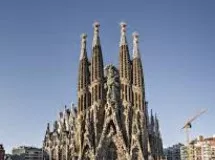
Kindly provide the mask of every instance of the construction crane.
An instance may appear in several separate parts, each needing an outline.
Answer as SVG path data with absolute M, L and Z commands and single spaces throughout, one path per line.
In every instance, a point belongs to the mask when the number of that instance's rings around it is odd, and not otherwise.
M 182 128 L 183 129 L 185 130 L 186 134 L 187 141 L 187 145 L 189 145 L 189 141 L 190 143 L 189 138 L 189 129 L 193 127 L 192 126 L 191 123 L 204 113 L 208 110 L 205 110 L 207 109 L 203 110 L 198 113 L 194 116 L 188 120 Z

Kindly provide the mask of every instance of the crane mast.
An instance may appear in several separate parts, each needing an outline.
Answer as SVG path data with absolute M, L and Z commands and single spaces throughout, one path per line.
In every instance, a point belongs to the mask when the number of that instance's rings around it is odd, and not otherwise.
M 185 130 L 186 136 L 186 140 L 188 146 L 190 142 L 189 139 L 190 141 L 189 133 L 189 129 L 192 128 L 192 122 L 202 115 L 202 114 L 206 112 L 208 110 L 204 109 L 206 110 L 203 110 L 199 112 L 187 121 L 186 122 L 184 126 L 181 128 Z
M 192 127 L 192 122 L 202 115 L 202 114 L 206 112 L 208 110 L 203 110 L 199 112 L 198 113 L 188 120 L 187 120 L 185 124 L 185 125 L 181 128 L 185 130 L 186 136 L 187 150 L 187 156 L 188 160 L 192 160 L 192 156 L 190 155 L 191 153 L 192 148 L 191 150 L 190 145 L 189 128 L 190 130 Z

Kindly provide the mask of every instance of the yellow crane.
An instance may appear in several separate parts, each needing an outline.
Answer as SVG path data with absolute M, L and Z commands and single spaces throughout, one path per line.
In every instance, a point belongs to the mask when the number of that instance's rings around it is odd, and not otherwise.
M 187 121 L 186 122 L 184 126 L 181 128 L 185 130 L 186 134 L 187 145 L 189 145 L 190 141 L 189 140 L 189 129 L 192 128 L 192 124 L 191 123 L 204 113 L 208 110 L 206 110 L 206 109 L 199 112 L 194 116 Z

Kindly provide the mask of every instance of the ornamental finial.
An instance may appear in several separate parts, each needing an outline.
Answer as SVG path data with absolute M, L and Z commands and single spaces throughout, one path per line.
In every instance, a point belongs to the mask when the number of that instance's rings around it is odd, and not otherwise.
M 120 46 L 125 45 L 127 45 L 126 34 L 126 28 L 127 24 L 125 22 L 121 22 L 120 24 L 121 28 L 121 35 L 120 42 Z
M 140 58 L 139 46 L 138 42 L 139 44 L 139 34 L 136 32 L 135 32 L 131 35 L 133 35 L 133 58 Z
M 125 22 L 121 22 L 120 24 L 121 28 L 121 32 L 126 32 L 126 28 L 127 24 Z
M 98 29 L 99 29 L 100 25 L 98 21 L 95 21 L 93 24 L 94 29 Z M 98 31 L 99 30 L 97 30 L 97 31 Z
M 82 60 L 86 55 L 86 44 L 87 34 L 83 33 L 82 35 L 81 33 L 81 47 L 80 60 Z
M 99 29 L 100 25 L 98 21 L 96 21 L 93 23 L 94 31 L 93 42 L 92 47 L 95 47 L 96 45 L 100 45 L 99 31 Z

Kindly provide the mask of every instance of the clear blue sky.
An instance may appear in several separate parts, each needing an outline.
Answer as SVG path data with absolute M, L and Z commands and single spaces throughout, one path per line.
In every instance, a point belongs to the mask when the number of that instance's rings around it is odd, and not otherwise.
M 180 129 L 187 118 L 203 108 L 207 108 L 208 112 L 196 121 L 193 125 L 192 136 L 202 134 L 209 137 L 215 133 L 214 125 L 215 121 L 215 43 L 215 0 L 204 1 L 200 0 L 166 0 L 148 1 L 144 0 L 134 1 L 116 1 L 112 0 L 104 1 L 78 1 L 66 0 L 62 1 L 50 0 L 8 0 L 0 2 L 0 143 L 3 143 L 9 153 L 13 146 L 24 145 L 41 146 L 47 122 L 53 122 L 56 118 L 59 111 L 63 110 L 65 104 L 78 101 L 76 93 L 78 64 L 80 49 L 80 34 L 84 32 L 88 33 L 88 55 L 90 55 L 93 29 L 91 24 L 97 19 L 101 25 L 101 40 L 105 64 L 113 63 L 117 65 L 118 59 L 120 29 L 118 23 L 123 20 L 128 23 L 127 39 L 131 45 L 132 40 L 131 35 L 133 31 L 138 31 L 140 35 L 140 45 L 144 67 L 147 99 L 149 103 L 149 107 L 154 109 L 159 114 L 162 135 L 165 146 L 185 141 L 185 135 Z

